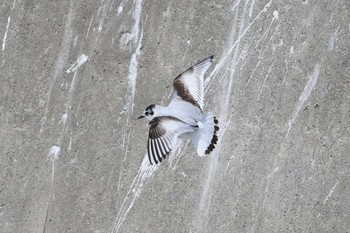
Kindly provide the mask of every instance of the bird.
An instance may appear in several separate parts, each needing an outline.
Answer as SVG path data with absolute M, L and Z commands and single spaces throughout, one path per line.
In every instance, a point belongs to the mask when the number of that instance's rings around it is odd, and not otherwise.
M 213 55 L 198 62 L 194 65 L 190 67 L 180 74 L 173 80 L 171 100 L 169 106 L 164 106 L 153 104 L 149 105 L 138 119 L 146 118 L 149 122 L 149 131 L 147 149 L 148 158 L 151 165 L 161 163 L 175 146 L 178 138 L 190 139 L 199 156 L 204 156 L 211 153 L 214 150 L 218 140 L 217 134 L 219 130 L 218 121 L 213 112 L 203 113 L 204 101 L 204 76 L 211 65 L 214 57 Z

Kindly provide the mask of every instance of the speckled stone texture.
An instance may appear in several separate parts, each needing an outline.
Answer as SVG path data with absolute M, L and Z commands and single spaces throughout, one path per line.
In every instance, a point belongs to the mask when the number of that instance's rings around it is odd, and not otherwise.
M 350 232 L 350 13 L 350 1 L 272 0 L 197 1 L 86 0 L 38 1 L 18 0 L 2 0 L 0 6 L 0 233 L 125 232 L 267 232 Z M 206 88 L 205 111 L 215 111 L 220 126 L 218 146 L 212 155 L 199 158 L 190 143 L 181 140 L 175 152 L 159 166 L 150 166 L 146 158 L 148 129 L 146 121 L 136 119 L 149 104 L 168 104 L 172 80 L 186 68 L 209 55 L 215 55 L 213 64 L 206 76 Z

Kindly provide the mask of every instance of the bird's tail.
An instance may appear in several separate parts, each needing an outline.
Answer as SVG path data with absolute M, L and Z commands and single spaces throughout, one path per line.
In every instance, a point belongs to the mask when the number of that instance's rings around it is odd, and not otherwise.
M 219 129 L 218 125 L 218 121 L 211 111 L 208 113 L 203 115 L 202 121 L 198 121 L 198 130 L 192 133 L 191 137 L 193 145 L 196 149 L 199 156 L 204 156 L 207 154 L 211 154 L 209 153 L 213 151 L 218 140 L 217 133 Z

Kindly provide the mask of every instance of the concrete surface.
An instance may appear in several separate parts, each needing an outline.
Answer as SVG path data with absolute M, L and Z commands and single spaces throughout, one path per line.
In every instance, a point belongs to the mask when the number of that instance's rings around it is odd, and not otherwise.
M 0 128 L 0 184 L 0 232 L 267 232 L 350 232 L 350 226 L 350 121 L 350 26 L 350 1 L 274 0 L 197 1 L 87 0 L 37 1 L 21 0 L 3 0 L 0 4 Z M 211 54 L 215 55 L 214 63 L 208 73 L 205 111 L 215 111 L 220 122 L 220 143 L 214 154 L 203 158 L 198 157 L 190 144 L 183 140 L 171 157 L 157 167 L 150 167 L 145 159 L 148 123 L 135 120 L 150 103 L 168 103 L 172 79 L 189 66 Z

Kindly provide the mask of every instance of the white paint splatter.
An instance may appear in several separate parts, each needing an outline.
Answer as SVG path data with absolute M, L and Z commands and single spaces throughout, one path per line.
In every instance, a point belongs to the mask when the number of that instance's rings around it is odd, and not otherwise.
M 60 122 L 59 120 L 59 124 L 65 125 L 66 123 L 66 122 L 68 115 L 69 114 L 65 113 L 61 116 Z
M 123 11 L 123 6 L 119 6 L 117 10 L 118 17 Z
M 75 71 L 75 70 L 79 68 L 85 63 L 88 61 L 88 56 L 84 54 L 80 55 L 82 56 L 79 56 L 75 63 L 65 72 L 70 73 Z
M 55 161 L 59 158 L 60 154 L 60 150 L 61 150 L 60 146 L 54 145 L 56 146 L 52 146 L 47 157 L 51 160 L 52 165 L 52 169 L 51 173 L 52 177 L 51 182 L 52 180 L 52 188 L 54 183 L 55 166 Z M 54 198 L 54 195 L 53 196 Z
M 317 63 L 314 69 L 314 71 L 310 76 L 308 81 L 305 86 L 303 91 L 299 98 L 299 100 L 296 106 L 288 123 L 288 130 L 285 137 L 286 138 L 288 137 L 291 129 L 295 121 L 295 120 L 298 116 L 300 111 L 309 97 L 314 87 L 317 82 L 319 76 L 320 68 L 320 64 Z
M 59 158 L 60 152 L 60 147 L 56 145 L 52 147 L 51 148 L 49 151 L 48 158 L 50 158 L 52 162 L 53 162 Z
M 117 10 L 117 16 L 120 16 L 122 14 L 125 4 L 129 1 L 127 0 L 122 0 L 122 1 L 118 7 Z

